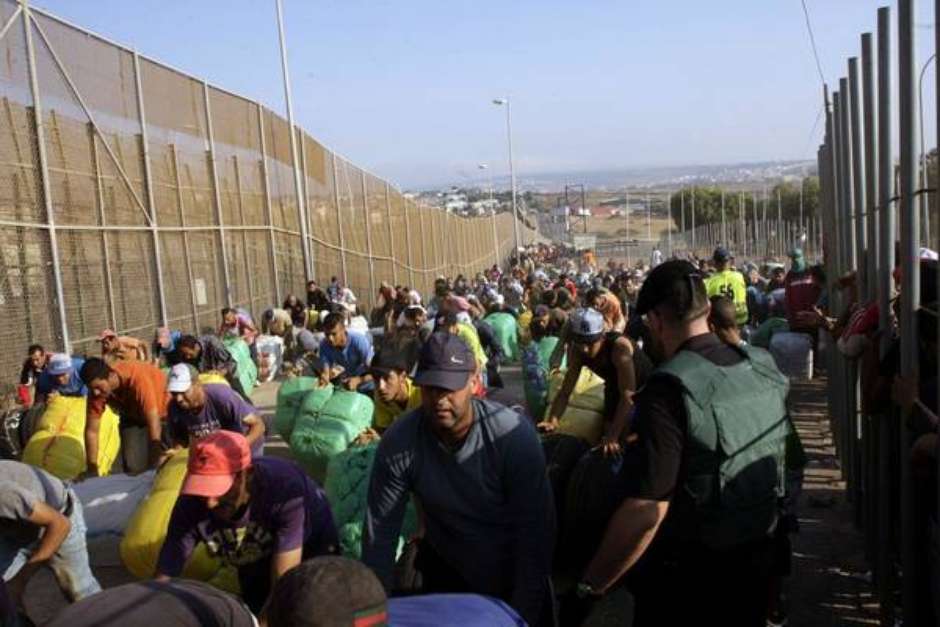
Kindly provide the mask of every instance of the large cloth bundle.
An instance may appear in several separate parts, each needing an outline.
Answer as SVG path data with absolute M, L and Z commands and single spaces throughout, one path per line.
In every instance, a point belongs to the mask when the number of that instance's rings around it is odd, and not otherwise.
M 229 337 L 222 340 L 225 346 L 237 364 L 237 377 L 241 384 L 246 395 L 250 395 L 257 383 L 257 366 L 252 358 L 248 344 L 240 338 L 236 337 Z
M 604 380 L 585 367 L 581 371 L 575 389 L 569 398 L 568 405 L 555 432 L 574 436 L 584 439 L 592 446 L 597 445 L 603 433 L 604 427 Z M 547 408 L 549 408 L 560 390 L 564 377 L 564 372 L 560 371 L 550 374 Z
M 123 536 L 127 526 L 138 506 L 151 491 L 155 480 L 156 471 L 151 470 L 137 475 L 120 474 L 103 477 L 90 478 L 74 485 L 73 489 L 82 504 L 88 539 L 102 536 Z
M 568 481 L 564 515 L 561 523 L 562 533 L 559 543 L 558 561 L 563 569 L 581 573 L 599 546 L 610 518 L 620 503 L 617 488 L 623 461 L 620 456 L 605 456 L 601 450 L 594 449 L 581 457 L 571 474 Z
M 139 505 L 127 525 L 120 547 L 121 559 L 127 569 L 135 576 L 142 579 L 148 579 L 154 576 L 159 553 L 165 540 L 170 518 L 185 477 L 188 458 L 188 448 L 177 453 L 157 472 L 151 492 Z M 183 577 L 206 582 L 221 589 L 237 594 L 239 590 L 237 574 L 234 568 L 223 565 L 221 561 L 209 555 L 206 545 L 200 542 L 181 573 Z
M 808 334 L 788 332 L 782 332 L 774 335 L 770 342 L 770 352 L 778 368 L 783 374 L 792 379 L 812 379 L 813 373 L 813 363 L 812 338 Z
M 495 336 L 501 348 L 505 359 L 510 362 L 514 362 L 518 361 L 520 356 L 519 350 L 516 319 L 508 313 L 499 312 L 491 314 L 484 319 L 492 328 Z
M 752 345 L 767 349 L 775 334 L 783 332 L 789 332 L 789 324 L 786 319 L 775 317 L 766 320 L 753 332 L 750 334 L 749 341 Z
M 222 384 L 228 386 L 230 385 L 224 376 L 215 371 L 208 371 L 210 372 L 199 373 L 197 376 L 197 382 L 203 385 L 210 384 Z
M 326 402 L 332 394 L 333 390 L 332 384 L 324 387 L 319 387 L 319 380 L 314 377 L 294 377 L 283 382 L 278 391 L 274 421 L 274 429 L 286 442 L 290 439 L 300 407 L 308 393 L 313 390 L 317 390 L 317 396 L 322 402 L 320 406 Z
M 361 545 L 363 522 L 367 503 L 369 482 L 372 468 L 379 442 L 374 441 L 362 446 L 353 446 L 332 458 L 329 463 L 327 475 L 324 486 L 339 534 L 341 548 L 343 555 L 357 559 L 361 558 Z M 399 543 L 399 551 L 417 527 L 416 516 L 413 506 L 409 504 L 403 525 L 402 534 Z
M 523 381 L 524 393 L 531 416 L 542 416 L 545 411 L 549 385 L 549 374 L 550 370 L 549 363 L 550 357 L 559 341 L 558 337 L 549 336 L 542 338 L 539 342 L 530 344 L 522 350 Z
M 324 404 L 320 405 L 320 399 L 312 392 L 307 395 L 301 405 L 290 440 L 290 447 L 295 457 L 313 478 L 322 483 L 326 477 L 328 461 L 345 450 L 360 433 L 371 426 L 374 407 L 372 399 L 362 394 L 336 389 Z
M 23 452 L 22 462 L 42 468 L 60 479 L 72 480 L 86 470 L 86 460 L 84 435 L 86 420 L 86 397 L 67 397 L 58 395 L 51 398 L 43 411 Z M 120 449 L 119 417 L 107 406 L 101 416 L 98 446 L 98 470 L 100 475 L 108 475 Z

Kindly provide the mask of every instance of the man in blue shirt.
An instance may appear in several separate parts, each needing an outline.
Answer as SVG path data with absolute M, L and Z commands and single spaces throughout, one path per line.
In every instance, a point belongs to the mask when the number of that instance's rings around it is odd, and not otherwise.
M 65 396 L 74 396 L 87 397 L 87 389 L 79 375 L 79 371 L 84 363 L 84 359 L 70 356 L 64 353 L 56 353 L 49 358 L 46 368 L 39 376 L 36 386 L 36 403 L 42 403 L 53 393 Z
M 325 337 L 320 345 L 319 356 L 321 379 L 340 384 L 348 390 L 356 390 L 367 384 L 372 384 L 372 377 L 368 371 L 373 355 L 373 348 L 367 337 L 359 333 L 350 333 L 345 326 L 345 315 L 335 312 L 327 316 L 322 326 Z

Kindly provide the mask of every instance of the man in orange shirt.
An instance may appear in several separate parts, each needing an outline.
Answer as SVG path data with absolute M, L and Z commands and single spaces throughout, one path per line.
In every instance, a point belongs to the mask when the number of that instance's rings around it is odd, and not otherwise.
M 88 472 L 90 476 L 97 476 L 98 440 L 101 414 L 108 405 L 120 418 L 121 454 L 119 458 L 125 473 L 134 474 L 156 466 L 165 450 L 162 438 L 162 421 L 166 418 L 169 399 L 166 375 L 158 368 L 150 363 L 135 361 L 118 362 L 110 366 L 101 358 L 89 358 L 81 368 L 80 377 L 89 390 L 86 418 L 85 437 L 85 449 Z

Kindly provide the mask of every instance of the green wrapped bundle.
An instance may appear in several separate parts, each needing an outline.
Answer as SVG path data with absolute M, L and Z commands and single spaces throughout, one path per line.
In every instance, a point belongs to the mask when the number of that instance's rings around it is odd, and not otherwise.
M 232 356 L 237 364 L 237 376 L 244 390 L 245 394 L 249 396 L 254 388 L 257 384 L 257 367 L 251 356 L 250 349 L 242 338 L 230 337 L 223 340 L 223 344 Z
M 346 556 L 358 559 L 361 555 L 361 545 L 363 522 L 367 505 L 369 483 L 372 467 L 379 442 L 375 441 L 363 446 L 354 446 L 337 455 L 330 460 L 326 480 L 324 486 L 339 534 L 342 553 Z M 413 504 L 409 503 L 403 524 L 402 534 L 399 544 L 400 551 L 405 542 L 417 530 L 417 517 Z
M 274 420 L 274 429 L 285 441 L 289 441 L 302 403 L 309 392 L 316 392 L 315 397 L 322 407 L 333 393 L 332 384 L 324 387 L 319 387 L 319 379 L 312 377 L 296 377 L 284 381 L 278 390 L 276 408 Z
M 511 314 L 498 312 L 488 315 L 484 321 L 488 323 L 492 328 L 502 350 L 505 359 L 509 362 L 517 362 L 520 358 L 518 341 L 517 324 L 515 319 Z
M 328 463 L 334 456 L 345 451 L 355 438 L 372 424 L 373 402 L 368 396 L 342 390 L 335 390 L 324 404 L 317 390 L 312 390 L 304 397 L 289 441 L 292 453 L 313 478 L 322 483 L 326 477 Z

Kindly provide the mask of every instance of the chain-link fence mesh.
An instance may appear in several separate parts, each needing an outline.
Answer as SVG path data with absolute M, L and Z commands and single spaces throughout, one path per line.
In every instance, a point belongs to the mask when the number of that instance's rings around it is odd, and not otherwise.
M 186 75 L 34 9 L 26 10 L 13 0 L 0 0 L 0 269 L 0 309 L 6 323 L 0 330 L 0 369 L 12 380 L 29 344 L 40 343 L 49 351 L 96 352 L 95 339 L 104 328 L 149 340 L 161 324 L 193 333 L 215 330 L 222 306 L 243 307 L 256 316 L 291 293 L 303 295 L 307 276 L 301 220 L 306 220 L 312 277 L 324 283 L 337 276 L 357 293 L 364 308 L 371 306 L 381 281 L 410 286 L 426 293 L 438 274 L 473 273 L 510 255 L 514 240 L 510 214 L 468 220 L 418 205 L 386 182 L 332 153 L 298 128 L 297 143 L 304 208 L 298 201 L 288 122 L 263 106 Z

